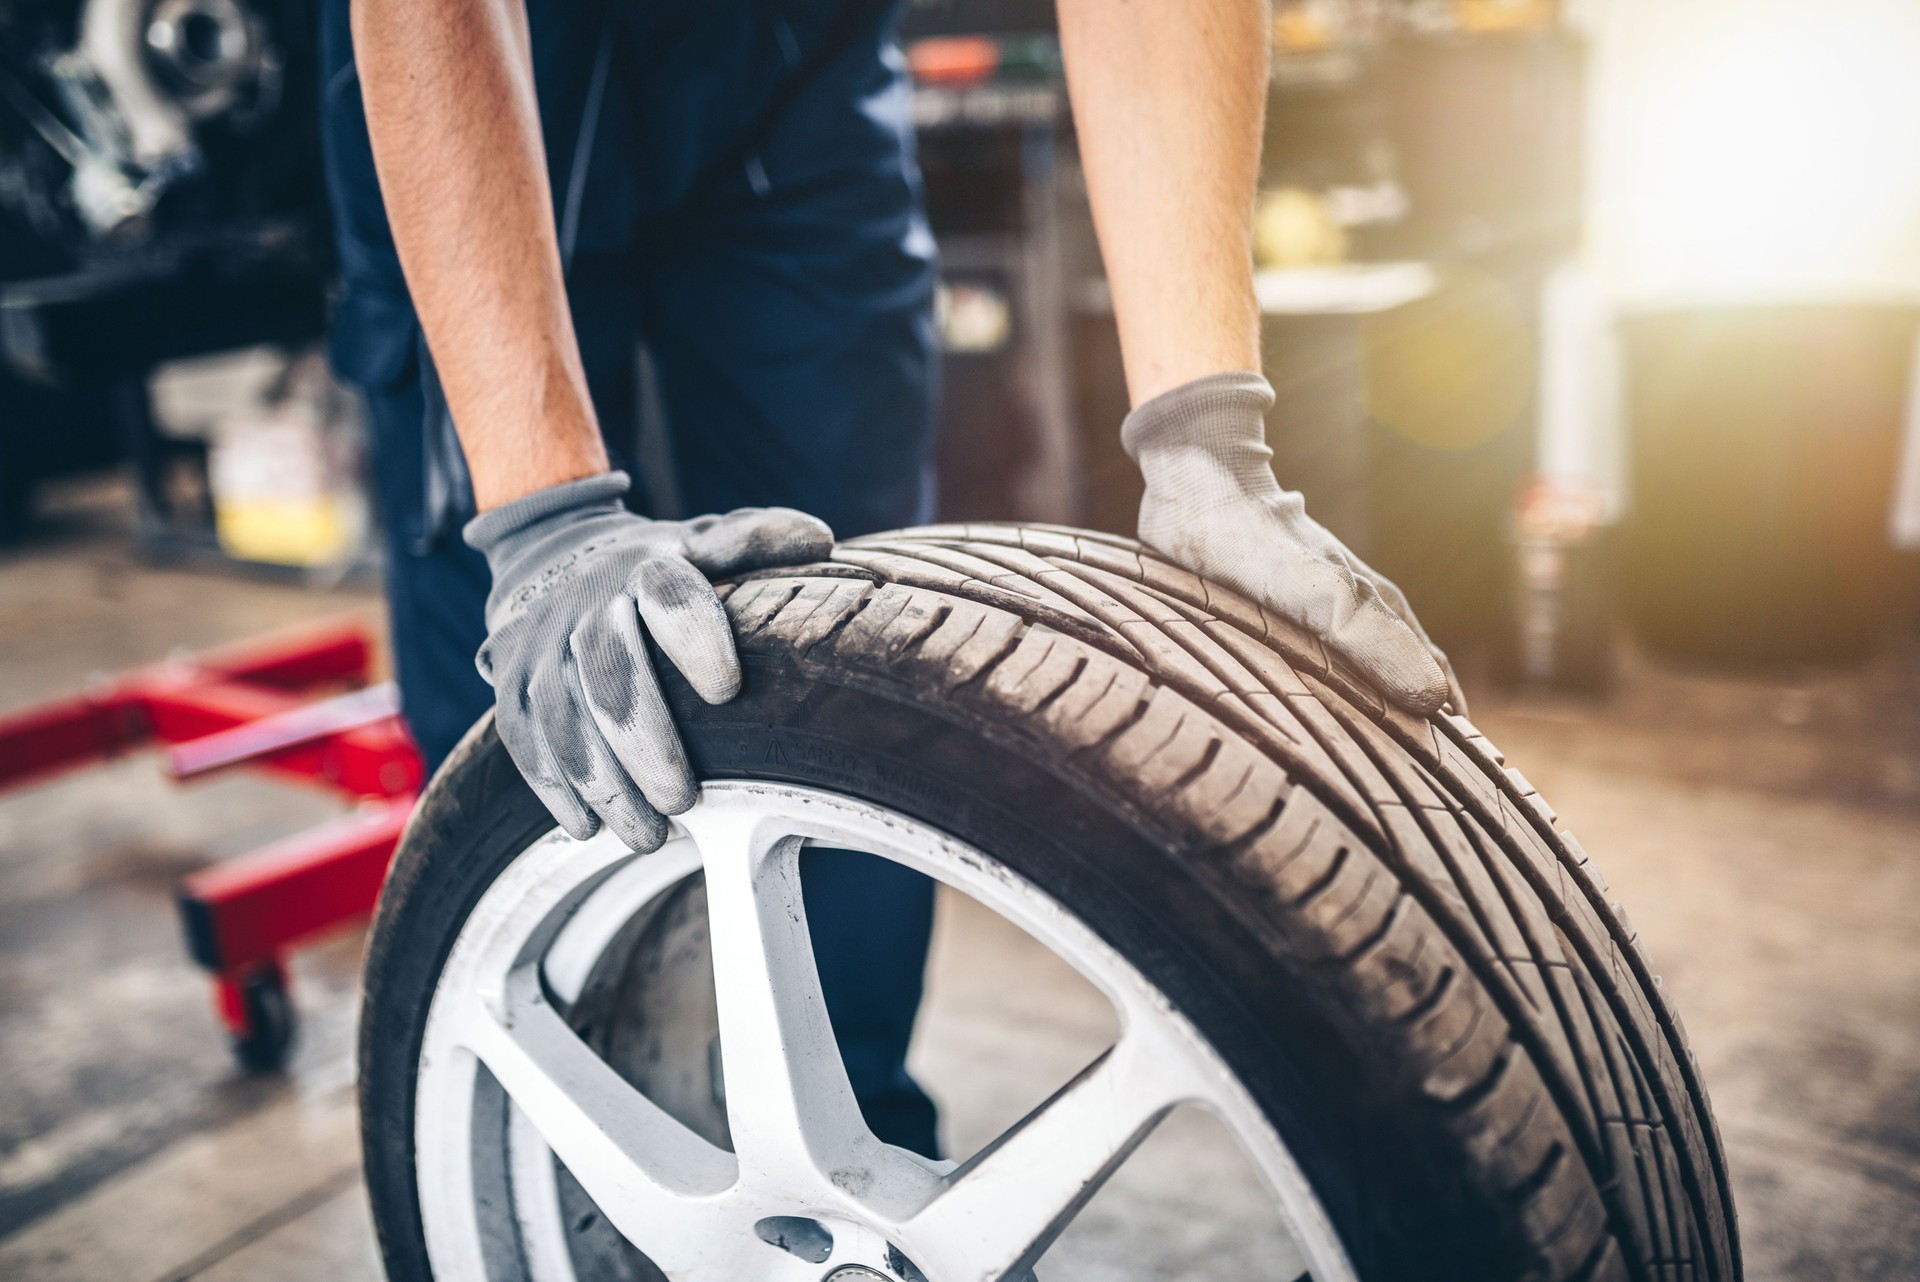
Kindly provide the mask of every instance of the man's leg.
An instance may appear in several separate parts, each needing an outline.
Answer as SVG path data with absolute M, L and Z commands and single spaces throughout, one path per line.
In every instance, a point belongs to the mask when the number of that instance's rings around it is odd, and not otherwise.
M 455 538 L 420 547 L 420 529 L 423 519 L 423 405 L 418 379 L 391 390 L 369 390 L 367 400 L 372 427 L 376 485 L 384 523 L 386 591 L 390 622 L 390 642 L 405 718 L 430 771 L 437 769 L 468 729 L 493 703 L 493 691 L 479 675 L 473 658 L 485 636 L 483 617 L 490 576 L 484 558 Z
M 935 373 L 931 309 L 934 268 L 905 117 L 905 85 L 879 16 L 791 102 L 761 148 L 645 248 L 646 328 L 657 359 L 683 508 L 690 514 L 748 505 L 785 504 L 820 515 L 842 538 L 929 519 Z M 932 923 L 933 885 L 927 878 L 878 858 L 846 851 L 811 851 L 802 859 L 803 884 L 825 998 L 850 1078 L 870 1126 L 882 1139 L 932 1155 L 937 1148 L 935 1108 L 905 1069 Z

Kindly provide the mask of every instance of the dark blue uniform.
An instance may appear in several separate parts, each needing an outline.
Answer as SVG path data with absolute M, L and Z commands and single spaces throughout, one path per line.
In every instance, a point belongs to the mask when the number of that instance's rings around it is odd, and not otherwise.
M 906 75 L 892 36 L 897 0 L 529 0 L 528 9 L 536 84 L 573 313 L 588 381 L 615 462 L 649 488 L 631 448 L 638 346 L 652 354 L 682 515 L 782 504 L 820 515 L 843 537 L 930 519 L 935 356 L 931 311 L 935 266 L 912 153 Z M 392 639 L 406 717 L 432 767 L 493 701 L 474 666 L 489 579 L 485 562 L 459 540 L 459 525 L 470 515 L 432 415 L 419 334 L 381 205 L 352 59 L 345 0 L 322 6 L 327 159 L 344 287 L 332 340 L 335 368 L 364 390 L 372 418 L 375 477 L 386 526 Z M 889 863 L 839 852 L 808 853 L 806 894 L 827 1000 L 851 1080 L 880 1137 L 932 1153 L 934 1109 L 903 1069 L 931 921 L 931 884 Z

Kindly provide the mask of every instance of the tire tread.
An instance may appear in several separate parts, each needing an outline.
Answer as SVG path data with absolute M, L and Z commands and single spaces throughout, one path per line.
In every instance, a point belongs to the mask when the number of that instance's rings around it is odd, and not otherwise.
M 1200 836 L 1192 859 L 1225 888 L 1236 915 L 1276 951 L 1321 975 L 1333 1000 L 1364 1015 L 1381 1058 L 1467 1155 L 1489 1194 L 1514 1204 L 1526 1265 L 1514 1276 L 1553 1282 L 1617 1279 L 1737 1282 L 1739 1267 L 1722 1151 L 1684 1034 L 1624 913 L 1607 901 L 1605 880 L 1534 787 L 1468 720 L 1449 714 L 1427 723 L 1390 708 L 1307 634 L 1127 541 L 1045 526 L 951 525 L 861 539 L 837 549 L 831 580 L 805 568 L 748 578 L 726 600 L 745 647 L 780 648 L 943 689 L 950 700 L 1045 744 L 1070 769 L 1098 774 L 1143 796 L 1142 823 L 1178 821 Z

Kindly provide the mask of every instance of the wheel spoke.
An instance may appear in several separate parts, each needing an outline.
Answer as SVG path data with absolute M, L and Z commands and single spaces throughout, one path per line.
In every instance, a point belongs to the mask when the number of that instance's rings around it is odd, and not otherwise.
M 616 933 L 644 908 L 699 869 L 698 853 L 689 841 L 677 840 L 650 854 L 630 861 L 614 873 L 578 910 L 567 916 L 540 961 L 547 989 L 564 1009 L 578 999 L 594 967 Z
M 704 1237 L 722 1229 L 713 1211 L 736 1179 L 733 1158 L 689 1130 L 621 1078 L 533 991 L 533 976 L 512 981 L 508 1021 L 499 1021 L 478 1001 L 469 1006 L 460 1039 L 475 1054 L 617 1230 L 665 1268 L 696 1257 Z
M 801 894 L 798 861 L 801 839 L 744 809 L 701 805 L 680 818 L 701 847 L 705 871 L 728 1122 L 744 1181 L 790 1197 L 846 1197 L 870 1210 L 898 1213 L 923 1202 L 938 1185 L 938 1177 L 916 1157 L 881 1143 L 868 1131 L 849 1083 L 822 995 Z
M 532 956 L 542 954 L 568 921 L 568 906 L 586 888 L 609 871 L 635 862 L 634 856 L 608 833 L 587 842 L 575 842 L 557 831 L 540 841 L 496 882 L 463 931 L 462 946 L 449 961 L 445 981 L 474 993 L 498 1019 L 505 1019 L 506 992 L 515 972 Z
M 1033 1264 L 1172 1107 L 1191 1095 L 1158 1066 L 1145 1037 L 1126 1037 L 1035 1110 L 946 1178 L 946 1188 L 902 1228 L 910 1254 L 942 1260 L 954 1278 L 972 1282 L 999 1282 L 1025 1278 Z
M 539 1277 L 568 1275 L 578 1247 L 563 1164 L 616 1230 L 678 1282 L 818 1282 L 819 1272 L 896 1248 L 940 1282 L 1030 1282 L 1049 1248 L 1174 1107 L 1196 1103 L 1220 1114 L 1248 1144 L 1316 1278 L 1351 1279 L 1338 1238 L 1304 1177 L 1224 1066 L 1161 993 L 1070 911 L 981 853 L 906 816 L 816 790 L 750 781 L 719 781 L 678 821 L 686 837 L 654 855 L 636 857 L 612 840 L 573 842 L 558 833 L 535 842 L 501 873 L 469 915 L 437 981 L 418 1062 L 414 1119 L 422 1226 L 437 1273 L 480 1276 L 498 1252 L 516 1253 Z M 880 1144 L 864 1124 L 827 1018 L 797 873 L 807 843 L 870 851 L 936 876 L 1026 929 L 1092 981 L 1117 1009 L 1124 1034 L 1112 1049 L 960 1168 Z M 640 906 L 703 867 L 731 1153 L 681 1124 L 573 1032 L 565 1012 L 586 990 L 599 997 L 614 964 L 622 982 L 651 982 L 622 951 Z M 754 1226 L 793 1216 L 831 1226 L 835 1253 L 825 1263 L 770 1243 Z M 696 1020 L 698 1050 L 707 1051 L 714 1013 L 702 993 Z M 490 1157 L 497 1142 L 507 1143 L 508 1166 Z M 520 1221 L 501 1236 L 503 1206 Z

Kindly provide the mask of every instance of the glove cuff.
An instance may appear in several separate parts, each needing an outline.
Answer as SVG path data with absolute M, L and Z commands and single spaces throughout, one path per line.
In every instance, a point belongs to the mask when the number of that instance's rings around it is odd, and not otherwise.
M 1187 514 L 1244 498 L 1273 499 L 1282 493 L 1271 468 L 1272 452 L 1266 443 L 1265 415 L 1276 399 L 1268 380 L 1256 372 L 1240 371 L 1205 376 L 1160 395 L 1133 410 L 1122 425 L 1122 445 L 1139 465 L 1146 485 L 1148 504 L 1164 513 L 1169 511 Z
M 624 511 L 621 500 L 630 488 L 630 477 L 623 471 L 611 471 L 566 482 L 534 492 L 475 517 L 463 527 L 463 540 L 494 563 L 511 556 L 516 548 L 557 518 L 571 519 L 590 513 Z
M 1256 446 L 1264 448 L 1265 430 L 1264 415 L 1275 405 L 1275 392 L 1262 374 L 1251 371 L 1234 371 L 1205 376 L 1172 389 L 1133 409 L 1122 423 L 1121 438 L 1126 452 L 1138 462 L 1146 452 L 1168 447 L 1194 448 L 1224 459 Z

